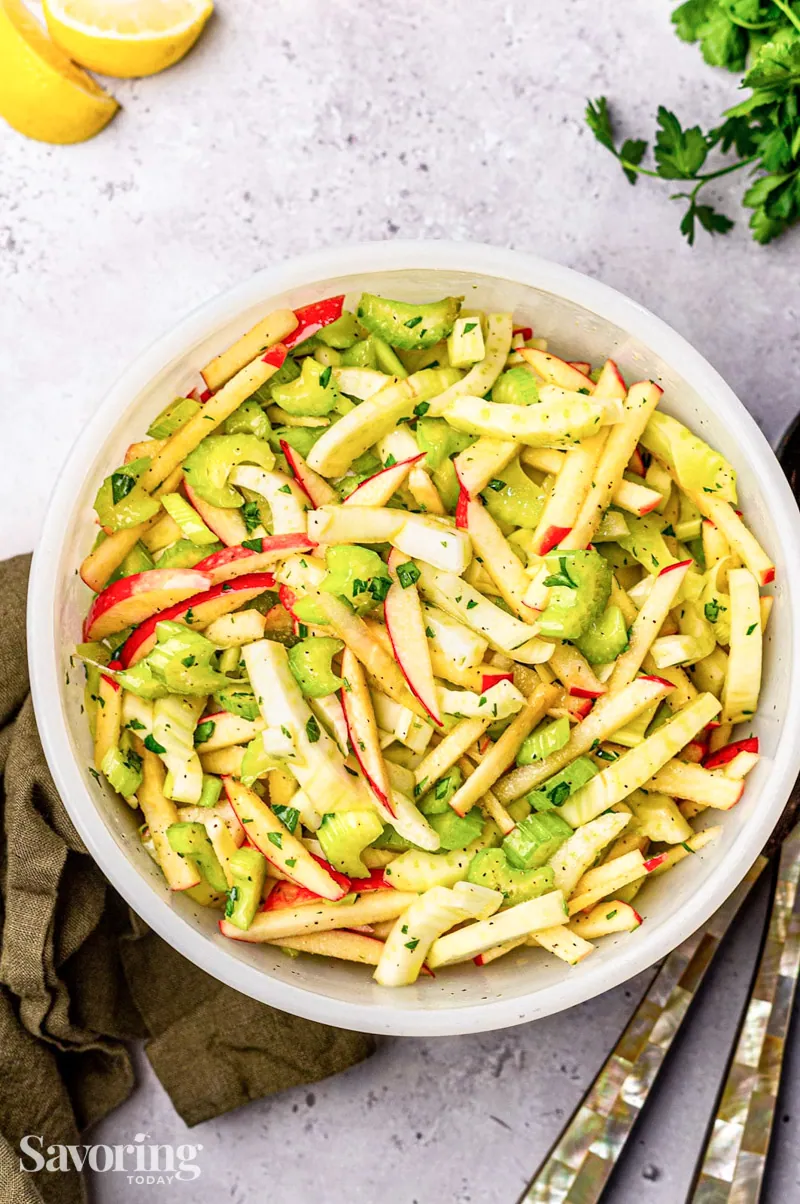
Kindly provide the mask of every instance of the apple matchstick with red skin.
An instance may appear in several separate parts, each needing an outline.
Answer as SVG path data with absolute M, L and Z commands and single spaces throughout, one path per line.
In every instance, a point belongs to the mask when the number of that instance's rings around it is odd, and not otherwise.
M 485 693 L 494 686 L 503 681 L 507 681 L 513 683 L 513 672 L 498 672 L 496 673 L 483 673 L 482 680 L 481 693 Z
M 247 542 L 252 546 L 235 545 L 227 547 L 206 557 L 195 568 L 209 575 L 213 585 L 234 579 L 244 574 L 264 571 L 277 562 L 296 553 L 310 553 L 318 544 L 298 532 L 269 536 L 257 537 Z
M 379 740 L 377 725 L 363 667 L 350 649 L 346 646 L 342 653 L 341 675 L 346 684 L 339 693 L 352 751 L 375 799 L 384 813 L 393 818 L 396 812 L 391 793 L 391 787 Z
M 424 459 L 425 452 L 419 455 L 403 460 L 380 470 L 359 484 L 344 500 L 343 505 L 374 506 L 386 506 L 393 495 L 406 479 L 414 465 Z
M 284 339 L 282 346 L 287 349 L 292 349 L 341 317 L 343 312 L 345 295 L 343 294 L 321 300 L 299 308 L 294 311 L 298 324 L 294 331 Z
M 185 480 L 183 486 L 186 498 L 212 532 L 227 546 L 241 545 L 248 536 L 249 532 L 239 509 L 214 506 L 202 499 Z
M 707 769 L 715 769 L 727 764 L 733 760 L 739 753 L 744 752 L 759 754 L 759 741 L 758 737 L 751 737 L 730 743 L 718 749 L 706 757 L 703 761 L 703 767 Z
M 280 440 L 281 450 L 295 479 L 309 500 L 313 508 L 330 504 L 336 504 L 339 500 L 336 492 L 323 477 L 310 468 L 302 455 L 285 440 Z
M 246 603 L 275 585 L 274 575 L 270 573 L 254 573 L 237 578 L 232 582 L 225 582 L 193 595 L 158 613 L 152 615 L 144 621 L 131 633 L 119 654 L 119 659 L 125 668 L 131 667 L 151 651 L 156 642 L 156 627 L 159 622 L 167 620 L 182 622 L 196 629 L 206 626 L 215 619 L 238 609 Z M 209 578 L 204 574 L 197 574 L 207 582 Z
M 119 579 L 100 592 L 93 601 L 84 624 L 84 638 L 88 641 L 101 640 L 132 625 L 137 625 L 157 614 L 208 588 L 211 583 L 210 576 L 194 569 L 151 569 Z
M 436 725 L 441 727 L 443 723 L 430 656 L 424 614 L 416 585 L 413 581 L 403 584 L 397 572 L 409 559 L 394 547 L 387 561 L 392 584 L 384 601 L 384 617 L 394 654 L 410 690 Z

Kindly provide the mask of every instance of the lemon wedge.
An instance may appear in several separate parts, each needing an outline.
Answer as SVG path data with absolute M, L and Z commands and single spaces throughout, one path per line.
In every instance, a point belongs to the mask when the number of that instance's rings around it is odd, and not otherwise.
M 44 0 L 44 14 L 52 37 L 71 58 L 82 65 L 102 74 L 117 77 L 138 77 L 154 74 L 171 66 L 183 57 L 196 41 L 213 10 L 213 0 L 67 0 Z
M 90 76 L 74 65 L 50 39 L 44 29 L 20 0 L 0 0 L 0 114 L 13 128 L 32 138 L 47 142 L 63 144 L 83 141 L 95 135 L 111 120 L 119 106 Z

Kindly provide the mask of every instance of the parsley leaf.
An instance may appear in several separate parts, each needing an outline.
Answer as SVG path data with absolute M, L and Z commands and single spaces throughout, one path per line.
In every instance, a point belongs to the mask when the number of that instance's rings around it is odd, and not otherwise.
M 713 623 L 717 621 L 721 607 L 715 598 L 704 604 L 704 613 L 705 617 L 708 621 Z
M 136 477 L 129 472 L 122 470 L 113 473 L 111 478 L 112 500 L 115 505 L 122 501 L 134 488 L 136 484 Z
M 261 520 L 258 503 L 254 501 L 248 501 L 240 508 L 240 512 L 244 521 L 248 533 L 253 531 L 261 524 Z
M 571 578 L 567 566 L 567 558 L 563 556 L 559 558 L 560 573 L 556 574 L 552 574 L 545 578 L 543 584 L 548 587 L 562 587 L 572 589 L 578 589 L 578 583 Z
M 309 718 L 305 726 L 306 733 L 309 743 L 315 743 L 319 741 L 320 737 L 320 728 L 316 719 L 312 714 Z
M 217 724 L 212 720 L 206 720 L 197 726 L 194 733 L 194 744 L 196 745 L 205 742 L 210 739 L 214 732 Z
M 390 578 L 382 576 L 376 576 L 370 579 L 368 586 L 368 592 L 375 602 L 382 602 L 386 597 L 391 587 L 391 582 Z
M 411 560 L 398 565 L 396 571 L 399 583 L 404 590 L 414 584 L 420 578 L 420 570 Z
M 272 811 L 277 817 L 292 834 L 295 830 L 299 819 L 299 812 L 296 808 L 283 804 L 276 803 L 272 805 Z
M 165 747 L 158 742 L 152 734 L 148 734 L 144 740 L 144 746 L 150 751 L 156 754 L 162 754 L 166 751 Z
M 658 108 L 653 168 L 642 166 L 647 147 L 642 139 L 629 139 L 618 146 L 612 116 L 605 96 L 589 103 L 585 118 L 597 141 L 616 157 L 627 178 L 633 183 L 640 174 L 664 180 L 682 180 L 692 183 L 689 191 L 676 193 L 670 198 L 686 202 L 679 229 L 691 246 L 698 231 L 725 235 L 733 225 L 732 219 L 711 204 L 699 201 L 701 190 L 718 178 L 751 166 L 751 177 L 741 199 L 744 207 L 751 210 L 750 229 L 755 242 L 768 243 L 800 220 L 800 17 L 795 0 L 689 0 L 675 8 L 672 19 L 678 38 L 697 43 L 707 64 L 743 74 L 739 85 L 750 92 L 741 102 L 726 111 L 717 125 L 704 131 L 699 125 L 686 125 L 664 105 Z M 706 162 L 713 149 L 730 158 L 712 166 Z

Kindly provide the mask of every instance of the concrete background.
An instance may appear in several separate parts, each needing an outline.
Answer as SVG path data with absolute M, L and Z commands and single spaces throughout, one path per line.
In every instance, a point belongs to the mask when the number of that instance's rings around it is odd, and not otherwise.
M 673 38 L 667 0 L 620 0 L 601 9 L 591 0 L 490 0 L 423 6 L 313 0 L 218 0 L 218 15 L 189 59 L 160 77 L 111 85 L 125 109 L 100 137 L 82 146 L 61 149 L 28 142 L 0 127 L 0 395 L 4 437 L 0 443 L 0 554 L 32 547 L 55 475 L 100 397 L 130 359 L 192 307 L 260 267 L 320 245 L 374 238 L 471 239 L 536 251 L 603 279 L 645 304 L 679 329 L 723 372 L 773 442 L 795 411 L 799 362 L 796 234 L 764 250 L 751 242 L 738 207 L 741 180 L 724 181 L 717 195 L 738 224 L 732 234 L 688 248 L 678 234 L 679 208 L 666 198 L 671 187 L 644 181 L 633 190 L 582 124 L 586 96 L 610 95 L 629 135 L 650 134 L 658 102 L 709 125 L 736 96 L 736 79 L 704 66 L 697 51 Z M 460 1039 L 387 1041 L 372 1062 L 330 1082 L 277 1097 L 186 1133 L 142 1057 L 140 1090 L 94 1137 L 117 1143 L 145 1131 L 159 1142 L 201 1142 L 197 1187 L 150 1188 L 158 1200 L 221 1199 L 237 1203 L 274 1195 L 293 1203 L 512 1204 L 595 1073 L 645 985 L 644 978 L 560 1017 L 504 1032 Z M 756 900 L 717 969 L 608 1198 L 614 1204 L 675 1204 L 684 1194 L 757 949 L 760 914 Z M 778 1124 L 770 1202 L 798 1198 L 800 1060 L 793 1056 Z M 94 1187 L 100 1204 L 131 1204 L 143 1189 L 98 1174 Z

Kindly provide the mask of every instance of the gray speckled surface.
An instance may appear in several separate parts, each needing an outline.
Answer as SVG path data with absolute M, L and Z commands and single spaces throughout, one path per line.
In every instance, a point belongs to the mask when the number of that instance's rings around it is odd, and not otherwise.
M 65 150 L 28 143 L 0 128 L 0 337 L 3 353 L 0 507 L 4 555 L 33 545 L 54 474 L 99 397 L 132 357 L 187 310 L 260 266 L 322 244 L 373 238 L 467 238 L 536 251 L 593 274 L 641 301 L 679 329 L 721 370 L 774 441 L 797 406 L 798 343 L 797 235 L 765 250 L 754 246 L 741 222 L 724 243 L 703 238 L 692 252 L 677 235 L 679 212 L 659 186 L 628 187 L 610 158 L 592 143 L 581 119 L 585 96 L 607 92 L 640 133 L 661 99 L 691 118 L 712 121 L 735 94 L 735 80 L 703 66 L 696 51 L 673 39 L 665 0 L 620 0 L 602 13 L 588 0 L 551 4 L 491 1 L 423 7 L 295 0 L 291 3 L 219 2 L 220 13 L 191 58 L 162 77 L 113 85 L 125 111 L 99 139 Z M 201 1142 L 202 1198 L 247 1201 L 271 1193 L 293 1202 L 420 1204 L 511 1204 L 625 1022 L 643 979 L 560 1017 L 499 1034 L 435 1041 L 386 1042 L 370 1064 L 308 1091 L 296 1091 L 195 1129 L 190 1140 Z M 613 1204 L 674 1204 L 682 1198 L 757 946 L 759 909 L 751 907 L 702 1000 L 696 1022 L 665 1075 L 664 1086 L 608 1195 Z M 189 1137 L 142 1058 L 140 1090 L 94 1137 L 116 1143 L 144 1131 L 161 1143 Z M 779 1124 L 770 1202 L 797 1198 L 800 1068 L 795 1054 Z M 140 1200 L 142 1189 L 99 1174 L 94 1187 L 101 1204 Z M 190 1199 L 191 1188 L 152 1188 L 166 1202 Z M 720 193 L 736 217 L 736 184 Z

